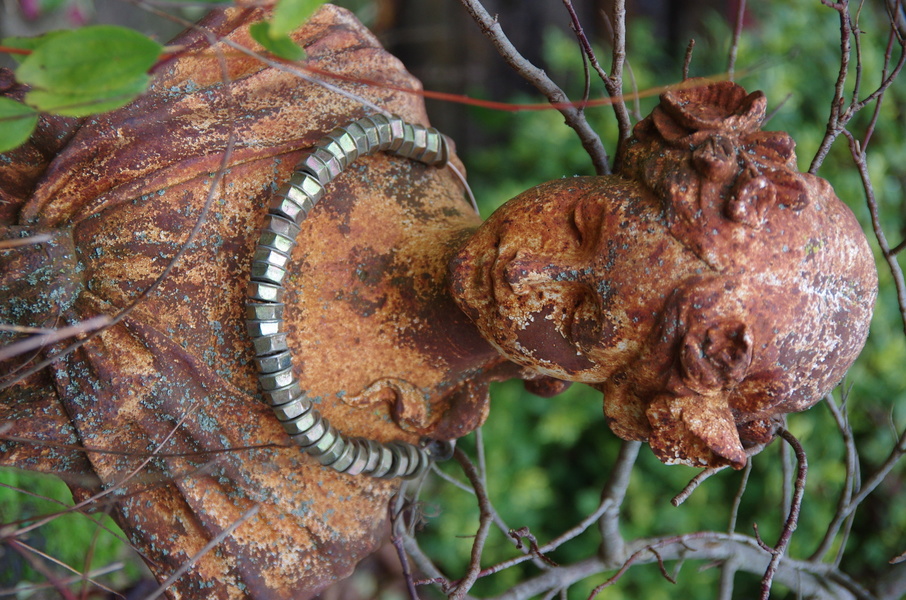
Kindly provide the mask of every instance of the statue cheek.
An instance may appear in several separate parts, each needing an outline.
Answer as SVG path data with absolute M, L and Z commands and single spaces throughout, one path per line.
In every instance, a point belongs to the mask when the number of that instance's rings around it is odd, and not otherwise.
M 547 373 L 554 372 L 559 374 L 572 375 L 595 368 L 595 364 L 578 351 L 571 341 L 564 335 L 560 310 L 550 305 L 546 305 L 540 311 L 534 312 L 522 320 L 522 324 L 513 331 L 517 350 L 522 357 L 518 362 Z

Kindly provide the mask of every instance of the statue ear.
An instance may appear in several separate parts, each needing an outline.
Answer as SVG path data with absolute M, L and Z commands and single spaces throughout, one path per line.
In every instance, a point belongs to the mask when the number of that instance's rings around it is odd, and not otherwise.
M 668 464 L 683 464 L 700 467 L 715 467 L 729 464 L 736 469 L 742 468 L 747 460 L 725 392 L 711 395 L 692 394 L 680 396 L 660 394 L 652 401 L 646 412 L 651 428 L 649 445 L 660 460 Z
M 699 394 L 712 394 L 726 389 L 742 381 L 751 362 L 753 342 L 745 324 L 739 321 L 731 320 L 712 325 L 703 332 L 694 330 L 690 331 L 684 338 L 679 357 L 682 384 Z

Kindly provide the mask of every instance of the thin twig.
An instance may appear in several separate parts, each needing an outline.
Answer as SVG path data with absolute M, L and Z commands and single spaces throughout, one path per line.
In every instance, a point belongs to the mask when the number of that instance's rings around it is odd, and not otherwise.
M 830 550 L 842 524 L 846 518 L 845 514 L 857 485 L 856 480 L 858 455 L 851 427 L 846 413 L 838 407 L 832 394 L 828 393 L 824 399 L 824 404 L 829 408 L 844 442 L 845 452 L 845 478 L 837 504 L 836 510 L 821 542 L 809 560 L 819 561 Z M 839 565 L 839 558 L 846 544 L 841 544 L 840 552 L 838 552 L 838 560 L 834 563 Z
M 610 563 L 620 563 L 625 557 L 625 542 L 619 528 L 620 514 L 621 508 L 630 480 L 631 474 L 642 443 L 634 441 L 623 441 L 616 461 L 611 471 L 610 476 L 602 492 L 602 505 L 606 504 L 606 508 L 603 512 L 599 524 L 599 530 L 602 537 L 600 554 L 603 559 Z
M 689 78 L 689 73 L 693 52 L 695 46 L 695 42 L 694 38 L 690 38 L 689 42 L 686 49 L 684 59 L 682 73 L 683 82 Z
M 99 315 L 85 320 L 73 325 L 38 333 L 20 341 L 8 344 L 0 348 L 0 362 L 16 356 L 54 344 L 60 341 L 109 326 L 112 320 L 108 315 Z
M 750 475 L 751 475 L 753 462 L 750 456 L 743 471 L 738 489 L 733 501 L 728 522 L 727 532 L 731 534 L 735 531 L 737 523 L 739 508 L 740 508 L 743 496 L 746 490 Z
M 901 267 L 893 254 L 892 256 L 880 218 L 880 212 L 868 168 L 866 155 L 858 142 L 849 131 L 843 130 L 844 135 L 848 138 L 850 150 L 855 164 L 859 172 L 866 195 L 866 200 L 871 217 L 872 225 L 878 244 L 892 274 L 897 295 L 901 318 L 906 333 L 906 282 Z
M 459 0 L 484 34 L 491 42 L 501 56 L 513 70 L 532 84 L 554 104 L 564 117 L 567 125 L 577 133 L 583 146 L 591 159 L 597 174 L 601 175 L 610 173 L 607 154 L 599 137 L 588 123 L 582 111 L 572 106 L 565 105 L 569 100 L 565 93 L 540 69 L 524 58 L 512 44 L 503 31 L 496 18 L 491 16 L 478 0 Z
M 735 66 L 739 43 L 743 27 L 746 7 L 746 0 L 739 0 L 737 10 L 732 39 L 729 51 L 727 72 L 729 81 L 735 81 Z
M 208 214 L 222 182 L 235 145 L 236 133 L 231 131 L 228 137 L 221 163 L 211 183 L 206 200 L 192 229 L 186 239 L 157 278 L 146 288 L 126 307 L 113 316 L 105 327 L 90 332 L 82 339 L 68 346 L 36 364 L 30 368 L 21 372 L 17 376 L 6 381 L 0 382 L 0 390 L 5 389 L 55 363 L 95 338 L 108 328 L 113 326 L 124 320 L 164 282 L 191 246 L 206 221 Z
M 701 484 L 712 476 L 724 470 L 727 466 L 708 468 L 704 469 L 699 473 L 685 486 L 683 490 L 671 499 L 671 504 L 675 507 L 677 507 L 687 500 L 691 495 Z
M 797 527 L 802 500 L 804 493 L 808 467 L 806 454 L 799 441 L 786 428 L 779 428 L 778 433 L 794 450 L 798 463 L 797 473 L 793 496 L 788 515 L 779 540 L 772 550 L 772 557 L 761 583 L 761 600 L 769 600 L 772 583 L 778 567 L 785 553 L 793 533 Z
M 611 22 L 613 42 L 613 55 L 610 76 L 604 79 L 605 87 L 613 101 L 613 107 L 618 125 L 618 143 L 615 162 L 615 170 L 619 170 L 625 145 L 632 133 L 632 125 L 623 95 L 623 70 L 626 59 L 626 17 L 625 0 L 614 0 Z
M 255 516 L 261 508 L 259 504 L 255 504 L 249 509 L 244 512 L 239 518 L 217 535 L 210 540 L 207 544 L 185 562 L 166 579 L 161 583 L 159 587 L 146 597 L 145 600 L 154 600 L 166 592 L 167 589 L 185 573 L 195 565 L 201 558 L 234 532 L 240 526 Z
M 466 574 L 457 584 L 450 596 L 451 600 L 462 600 L 478 578 L 481 570 L 480 562 L 484 546 L 492 520 L 490 508 L 490 503 L 479 473 L 468 457 L 458 446 L 454 451 L 454 457 L 460 465 L 475 490 L 480 512 L 478 529 L 476 533 L 472 548 L 470 562 Z

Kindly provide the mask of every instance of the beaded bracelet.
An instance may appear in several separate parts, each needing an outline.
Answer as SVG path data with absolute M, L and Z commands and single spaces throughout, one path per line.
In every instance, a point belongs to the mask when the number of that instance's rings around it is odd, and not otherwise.
M 302 391 L 293 373 L 292 353 L 288 346 L 284 319 L 283 282 L 302 222 L 324 194 L 326 186 L 358 157 L 383 151 L 438 167 L 444 166 L 448 158 L 447 140 L 436 129 L 408 123 L 396 116 L 372 115 L 335 129 L 307 151 L 289 179 L 272 197 L 267 216 L 252 257 L 246 307 L 247 329 L 254 345 L 260 390 L 286 431 L 299 446 L 323 465 L 351 475 L 364 474 L 386 479 L 398 477 L 413 479 L 423 474 L 434 460 L 449 452 L 450 443 L 434 443 L 421 447 L 405 442 L 380 443 L 372 440 L 345 436 L 324 418 Z

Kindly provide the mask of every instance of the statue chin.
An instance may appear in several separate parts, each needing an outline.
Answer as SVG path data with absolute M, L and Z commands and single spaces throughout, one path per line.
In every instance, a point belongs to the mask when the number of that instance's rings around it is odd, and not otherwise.
M 877 275 L 869 246 L 855 218 L 825 180 L 797 171 L 793 141 L 785 133 L 760 131 L 767 100 L 759 93 L 748 94 L 736 84 L 720 81 L 666 92 L 651 115 L 637 124 L 621 158 L 621 172 L 611 176 L 563 179 L 540 185 L 507 202 L 474 233 L 450 263 L 450 288 L 457 304 L 487 340 L 507 358 L 536 373 L 568 381 L 588 382 L 604 392 L 605 411 L 614 433 L 626 439 L 647 440 L 662 462 L 742 468 L 750 454 L 773 437 L 775 427 L 785 413 L 807 409 L 838 383 L 864 346 L 877 292 Z

